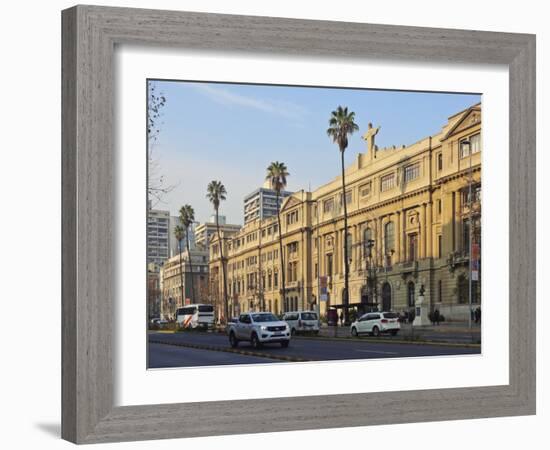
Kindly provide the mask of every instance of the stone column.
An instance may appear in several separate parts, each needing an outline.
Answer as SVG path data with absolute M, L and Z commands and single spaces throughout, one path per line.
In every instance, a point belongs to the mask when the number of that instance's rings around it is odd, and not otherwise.
M 434 257 L 433 248 L 433 228 L 432 223 L 433 225 L 432 208 L 432 202 L 427 203 L 427 224 L 426 222 L 427 230 L 427 253 L 426 257 Z
M 383 217 L 379 217 L 377 220 L 377 250 L 378 248 L 377 257 L 377 265 L 381 265 L 383 261 L 383 254 L 384 250 L 383 241 L 383 236 L 382 225 Z
M 407 257 L 406 244 L 407 246 L 406 231 L 406 217 L 407 215 L 405 210 L 403 210 L 401 216 L 402 216 L 401 223 L 402 227 L 401 232 L 401 257 L 402 261 L 406 261 Z
M 461 250 L 461 225 L 460 221 L 461 199 L 460 190 L 456 190 L 458 191 L 453 192 L 454 203 L 453 212 L 453 222 L 454 238 L 453 242 L 454 242 L 453 250 L 457 251 Z
M 420 218 L 420 259 L 424 259 L 426 256 L 426 232 L 428 227 L 426 225 L 426 203 L 422 203 L 422 210 Z
M 361 244 L 360 246 L 361 238 L 361 229 L 359 225 L 353 225 L 353 247 L 354 261 L 353 265 L 356 272 L 361 268 Z
M 401 220 L 401 212 L 397 211 L 396 215 L 395 228 L 395 248 L 396 246 L 395 262 L 397 263 L 401 262 L 401 235 L 402 231 Z

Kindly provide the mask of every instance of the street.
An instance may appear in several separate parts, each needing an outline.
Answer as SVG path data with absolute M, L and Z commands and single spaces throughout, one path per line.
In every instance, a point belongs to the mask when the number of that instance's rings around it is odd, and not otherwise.
M 149 336 L 149 368 L 188 367 L 239 364 L 255 364 L 288 361 L 310 361 L 385 358 L 477 354 L 481 353 L 480 347 L 471 347 L 452 345 L 437 345 L 390 342 L 386 341 L 376 342 L 364 339 L 292 338 L 289 348 L 281 348 L 278 344 L 266 345 L 256 351 L 247 342 L 241 342 L 236 349 L 231 349 L 226 335 L 218 333 L 202 333 L 198 332 L 180 333 L 159 333 L 151 332 Z

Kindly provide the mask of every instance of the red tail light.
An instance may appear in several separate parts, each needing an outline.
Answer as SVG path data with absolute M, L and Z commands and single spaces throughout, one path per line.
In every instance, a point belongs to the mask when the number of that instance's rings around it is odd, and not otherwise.
M 381 323 L 388 323 L 388 320 L 387 319 L 383 319 L 382 318 Z

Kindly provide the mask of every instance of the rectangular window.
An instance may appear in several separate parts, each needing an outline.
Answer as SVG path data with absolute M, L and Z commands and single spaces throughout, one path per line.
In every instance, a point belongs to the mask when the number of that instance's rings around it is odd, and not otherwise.
M 469 156 L 471 151 L 472 155 L 481 151 L 481 136 L 478 132 L 478 134 L 473 135 L 468 138 L 462 139 L 459 144 L 459 152 L 460 158 L 465 158 Z M 470 145 L 461 145 L 469 140 Z
M 334 207 L 334 200 L 332 197 L 331 199 L 325 200 L 323 203 L 323 212 L 326 213 L 332 212 L 332 211 Z
M 380 188 L 381 192 L 383 192 L 393 188 L 395 185 L 395 173 L 390 173 L 392 174 L 388 174 L 381 177 L 381 181 Z
M 438 235 L 438 258 L 442 258 L 442 253 L 443 255 L 442 248 L 442 235 Z
M 365 197 L 370 195 L 372 190 L 372 183 L 373 182 L 369 181 L 368 182 L 364 184 L 359 188 L 361 197 Z
M 417 163 L 406 166 L 404 170 L 404 179 L 405 183 L 409 182 L 419 177 L 420 173 L 420 167 L 419 163 Z
M 443 169 L 443 157 L 442 153 L 438 153 L 437 158 L 437 167 L 438 171 L 442 171 Z
M 352 191 L 350 190 L 348 191 L 346 191 L 346 204 L 349 205 L 352 201 Z M 341 206 L 343 207 L 342 194 L 340 194 L 339 197 L 339 201 Z
M 481 136 L 479 133 L 470 137 L 471 152 L 473 154 L 477 153 L 481 151 Z
M 417 257 L 418 239 L 418 237 L 416 233 L 409 235 L 408 257 L 409 262 L 411 262 L 416 261 Z
M 327 270 L 326 274 L 329 276 L 332 276 L 333 270 L 333 256 L 332 254 L 328 254 L 327 257 L 327 262 L 326 267 L 327 265 Z
M 440 215 L 441 215 L 442 211 L 442 203 L 441 199 L 438 199 L 437 202 L 437 214 Z

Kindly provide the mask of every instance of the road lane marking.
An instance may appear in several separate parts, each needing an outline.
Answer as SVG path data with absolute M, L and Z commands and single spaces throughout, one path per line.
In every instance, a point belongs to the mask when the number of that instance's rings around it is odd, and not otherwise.
M 398 352 L 380 351 L 371 350 L 359 349 L 355 349 L 355 351 L 359 352 L 370 353 L 383 354 L 396 355 L 400 353 Z

